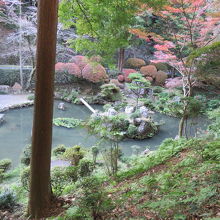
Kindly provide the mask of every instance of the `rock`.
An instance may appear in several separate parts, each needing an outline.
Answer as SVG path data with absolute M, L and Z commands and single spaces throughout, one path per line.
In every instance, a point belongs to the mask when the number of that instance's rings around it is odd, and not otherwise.
M 125 111 L 126 114 L 130 114 L 134 112 L 135 110 L 136 109 L 132 106 L 126 106 Z
M 144 155 L 149 155 L 151 152 L 147 147 L 143 152 Z
M 0 126 L 5 120 L 5 115 L 4 114 L 0 114 Z
M 6 85 L 0 85 L 0 93 L 3 93 L 8 94 L 10 91 L 10 86 Z
M 143 59 L 135 58 L 130 58 L 126 61 L 125 65 L 126 67 L 133 68 L 137 68 L 137 69 L 141 68 L 141 67 L 146 65 L 146 63 Z
M 105 116 L 114 116 L 118 114 L 116 110 L 113 108 L 109 108 L 107 112 L 107 115 Z
M 158 71 L 155 77 L 155 84 L 158 85 L 164 85 L 167 78 L 167 74 L 166 73 L 162 71 Z
M 116 79 L 111 79 L 109 83 L 111 83 L 122 89 L 124 88 L 124 85 L 121 83 Z
M 147 118 L 149 114 L 149 109 L 147 107 L 143 106 L 141 106 L 140 109 L 140 113 L 142 117 Z
M 157 70 L 155 66 L 153 65 L 146 65 L 148 66 L 144 66 L 140 69 L 140 73 L 141 72 L 143 76 L 147 76 L 153 78 L 151 79 L 155 79 L 156 78 Z
M 134 124 L 135 126 L 139 126 L 141 124 L 142 120 L 141 118 L 135 118 L 134 120 Z
M 17 94 L 21 93 L 22 89 L 22 86 L 18 83 L 17 82 L 13 85 L 12 89 L 13 93 Z
M 62 102 L 58 104 L 58 109 L 63 110 L 67 109 L 66 108 L 65 103 Z
M 175 96 L 174 98 L 173 96 L 172 102 L 180 103 L 179 102 L 181 101 L 181 97 L 177 96 Z
M 148 76 L 144 78 L 147 78 L 145 79 L 151 82 L 153 82 L 153 78 Z
M 124 82 L 125 80 L 125 79 L 124 75 L 120 75 L 122 74 L 118 75 L 118 81 L 120 82 Z

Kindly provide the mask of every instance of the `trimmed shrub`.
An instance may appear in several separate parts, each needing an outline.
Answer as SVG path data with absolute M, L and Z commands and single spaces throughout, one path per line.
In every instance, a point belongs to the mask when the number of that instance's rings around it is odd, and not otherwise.
M 82 77 L 82 74 L 80 69 L 79 66 L 74 63 L 66 63 L 66 68 L 69 74 L 72 75 L 73 75 L 80 78 Z
M 129 79 L 129 75 L 132 73 L 136 73 L 138 71 L 134 69 L 123 69 L 122 71 L 124 74 L 124 78 L 125 82 L 131 82 L 131 79 Z
M 94 163 L 88 160 L 84 159 L 83 159 L 81 160 L 80 161 L 78 167 L 78 175 L 81 177 L 83 177 L 91 175 L 92 171 L 93 173 L 94 167 Z
M 66 150 L 67 149 L 65 145 L 58 145 L 58 146 L 54 148 L 52 152 L 54 156 L 59 156 L 64 154 Z
M 1 169 L 4 173 L 5 172 L 10 169 L 12 161 L 9 159 L 2 159 L 4 160 L 0 160 L 0 171 Z
M 101 56 L 97 55 L 96 56 L 92 56 L 89 60 L 90 62 L 94 62 L 101 63 L 103 59 Z
M 121 94 L 120 90 L 115 84 L 111 83 L 107 84 L 105 84 L 100 87 L 101 89 L 101 95 L 105 100 L 110 101 L 116 101 L 121 99 Z
M 84 68 L 89 62 L 88 58 L 84 56 L 78 55 L 76 56 L 75 56 L 69 61 L 72 63 L 73 63 L 77 64 L 80 69 L 81 70 L 85 69 Z
M 148 66 L 143 66 L 140 70 L 140 72 L 143 73 L 141 74 L 145 76 L 152 77 L 154 79 L 155 79 L 157 72 L 157 70 L 155 66 L 153 65 L 146 65 Z
M 146 65 L 146 63 L 143 59 L 135 58 L 130 58 L 126 61 L 125 65 L 126 67 L 131 68 L 139 68 L 137 69 L 141 68 L 141 67 Z
M 107 76 L 105 68 L 101 65 L 97 63 L 90 63 L 86 65 L 82 71 L 82 77 L 87 80 L 94 83 L 104 82 L 108 80 L 108 74 Z
M 23 170 L 21 173 L 20 177 L 21 183 L 24 189 L 28 191 L 29 191 L 30 183 L 30 168 L 29 166 L 24 169 Z
M 167 74 L 166 73 L 162 71 L 158 71 L 155 78 L 155 84 L 158 85 L 164 85 L 167 78 Z
M 24 150 L 21 157 L 21 163 L 27 166 L 31 165 L 30 164 L 31 154 L 31 145 L 27 145 Z
M 120 82 L 124 82 L 125 80 L 125 76 L 123 75 L 118 75 L 118 81 Z

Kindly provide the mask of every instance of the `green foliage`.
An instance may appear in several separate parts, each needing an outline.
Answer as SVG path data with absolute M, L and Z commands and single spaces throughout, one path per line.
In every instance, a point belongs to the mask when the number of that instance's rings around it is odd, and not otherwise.
M 51 183 L 53 192 L 58 196 L 62 194 L 66 186 L 67 186 L 72 183 L 76 182 L 78 178 L 77 175 L 77 167 L 73 167 L 71 166 L 69 167 L 54 167 L 51 172 Z
M 128 47 L 132 35 L 129 33 L 129 29 L 136 23 L 135 14 L 140 9 L 139 4 L 136 0 L 126 1 L 111 1 L 105 0 L 101 1 L 97 0 L 85 0 L 73 2 L 66 0 L 61 2 L 59 10 L 59 16 L 61 21 L 67 28 L 72 26 L 76 27 L 78 37 L 74 40 L 70 40 L 69 42 L 74 49 L 79 52 L 87 52 L 87 55 L 100 54 L 104 57 L 109 61 L 114 55 L 118 48 L 124 48 Z M 155 1 L 149 0 L 141 0 L 140 3 L 142 2 L 148 4 L 152 8 L 158 8 L 162 6 L 165 2 L 164 0 L 159 0 Z M 84 37 L 86 35 L 90 38 Z M 75 16 L 78 19 L 74 19 Z
M 54 120 L 53 118 L 53 123 L 54 125 L 68 128 L 74 128 L 81 125 L 82 120 L 73 118 L 55 118 Z
M 100 87 L 101 89 L 101 94 L 100 92 L 101 97 L 108 101 L 112 101 L 110 102 L 121 100 L 122 96 L 120 90 L 115 84 L 109 83 L 110 84 L 105 84 Z
M 94 169 L 94 163 L 88 160 L 84 159 L 80 160 L 78 167 L 78 176 L 83 177 L 90 176 Z
M 13 208 L 16 204 L 16 197 L 14 193 L 12 191 L 8 190 L 3 190 L 5 191 L 1 191 L 0 194 L 0 209 L 13 209 Z
M 213 120 L 213 122 L 209 127 L 210 132 L 214 133 L 217 137 L 218 136 L 220 135 L 220 107 L 214 110 L 209 112 L 208 114 L 209 118 Z
M 2 170 L 2 172 L 5 172 L 10 169 L 12 161 L 9 159 L 2 159 L 4 160 L 0 160 L 0 170 Z
M 54 156 L 61 156 L 65 153 L 66 149 L 67 149 L 65 145 L 58 145 L 58 146 L 54 148 L 52 152 Z
M 137 109 L 139 98 L 140 100 L 141 95 L 143 90 L 145 90 L 146 93 L 147 88 L 148 90 L 150 86 L 150 82 L 143 77 L 142 74 L 138 73 L 131 73 L 128 78 L 131 80 L 131 81 L 132 82 L 127 84 L 129 89 L 135 94 L 136 98 L 136 107 Z
M 69 160 L 70 160 L 72 165 L 77 166 L 82 158 L 84 157 L 85 153 L 81 148 L 79 145 L 74 145 L 76 146 L 67 149 L 63 155 L 63 158 Z
M 111 200 L 108 197 L 100 181 L 96 177 L 92 176 L 90 177 L 86 177 L 81 180 L 80 185 L 82 189 L 82 196 L 79 198 L 78 205 L 81 209 L 85 211 L 85 213 L 89 213 L 86 215 L 93 217 L 93 219 L 99 219 L 102 214 L 111 210 L 112 208 Z
M 30 187 L 29 189 L 30 183 L 30 167 L 28 166 L 29 167 L 25 167 L 22 171 L 20 176 L 20 180 L 23 188 L 28 191 L 29 191 Z
M 97 157 L 99 153 L 99 149 L 98 146 L 93 146 L 91 149 L 93 159 L 93 163 L 96 164 Z
M 32 101 L 36 98 L 35 97 L 34 95 L 30 95 L 26 98 L 28 98 L 28 100 Z
M 31 145 L 27 145 L 23 151 L 22 155 L 21 156 L 21 163 L 27 166 L 31 165 L 30 164 L 31 154 Z

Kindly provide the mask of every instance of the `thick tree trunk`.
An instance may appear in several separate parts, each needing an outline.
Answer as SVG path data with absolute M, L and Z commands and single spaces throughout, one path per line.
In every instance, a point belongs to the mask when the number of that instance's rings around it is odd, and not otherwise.
M 118 68 L 119 72 L 122 72 L 124 64 L 125 53 L 125 49 L 124 48 L 120 48 L 119 50 L 118 59 Z
M 47 210 L 50 205 L 51 196 L 50 177 L 51 150 L 52 134 L 53 101 L 53 86 L 55 67 L 56 45 L 57 18 L 58 0 L 41 0 L 38 4 L 38 23 L 37 46 L 37 52 L 36 56 L 37 60 L 36 67 L 36 77 L 35 100 L 34 113 L 32 145 L 31 168 L 31 176 L 29 202 L 29 214 L 32 219 L 41 219 L 45 214 L 45 210 Z

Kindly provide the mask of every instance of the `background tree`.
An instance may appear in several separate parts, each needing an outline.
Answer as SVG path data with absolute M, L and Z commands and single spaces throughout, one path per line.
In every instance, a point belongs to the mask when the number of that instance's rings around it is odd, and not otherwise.
M 137 23 L 136 15 L 141 9 L 150 8 L 158 9 L 164 4 L 165 0 L 123 0 L 125 1 L 117 0 L 110 1 L 108 0 L 78 0 L 74 1 L 62 0 L 59 13 L 61 21 L 66 27 L 74 26 L 79 37 L 74 40 L 69 41 L 70 45 L 78 52 L 84 52 L 90 55 L 100 55 L 107 58 L 107 60 L 112 60 L 116 52 L 119 51 L 118 56 L 118 67 L 119 71 L 122 71 L 124 60 L 124 51 L 131 44 L 132 35 L 128 30 Z
M 43 1 L 39 1 L 38 8 L 38 21 L 37 44 L 37 53 L 36 74 L 37 78 L 36 81 L 35 96 L 34 115 L 32 143 L 31 170 L 30 192 L 29 199 L 29 214 L 31 218 L 38 219 L 45 217 L 46 211 L 50 205 L 51 199 L 50 172 L 51 155 L 52 133 L 53 103 L 53 85 L 55 68 L 56 46 L 57 20 L 58 0 L 45 0 Z

